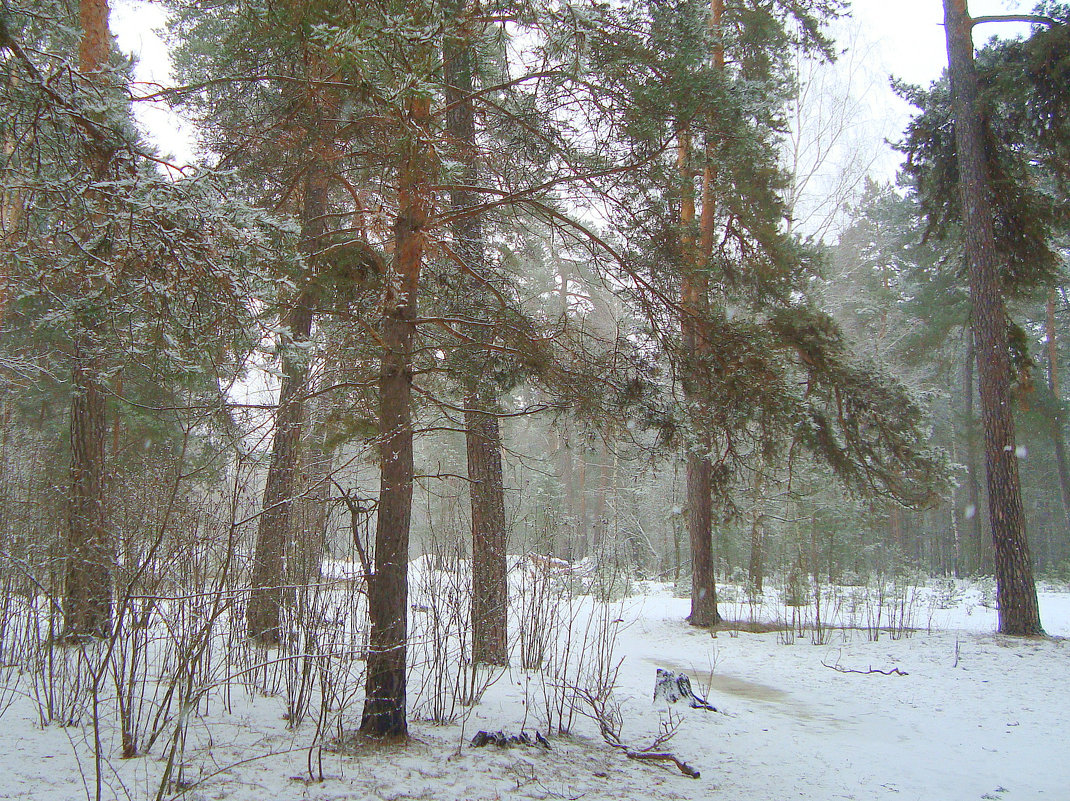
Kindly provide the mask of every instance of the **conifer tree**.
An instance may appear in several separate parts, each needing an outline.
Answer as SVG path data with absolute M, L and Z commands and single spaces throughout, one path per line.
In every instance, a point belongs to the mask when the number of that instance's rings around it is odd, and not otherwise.
M 1042 632 L 1022 503 L 1011 394 L 1012 358 L 1005 294 L 1051 283 L 1055 260 L 1050 248 L 1052 224 L 1059 215 L 1057 204 L 1028 177 L 1028 163 L 1022 155 L 1029 151 L 1049 163 L 1059 163 L 1059 153 L 1065 153 L 1067 93 L 1063 84 L 1049 80 L 1067 51 L 1066 25 L 1041 15 L 971 18 L 965 0 L 944 0 L 948 64 L 948 81 L 927 93 L 912 89 L 907 95 L 925 111 L 913 120 L 906 145 L 926 209 L 936 230 L 955 231 L 962 245 L 970 290 L 972 327 L 976 350 L 988 486 L 989 514 L 994 550 L 1001 633 L 1027 635 Z M 986 92 L 982 92 L 971 34 L 978 23 L 1025 19 L 1052 29 L 1036 33 L 1023 49 L 1033 57 L 1012 59 L 1001 65 L 986 65 Z
M 105 636 L 110 632 L 114 551 L 105 522 L 105 449 L 106 427 L 103 376 L 104 366 L 100 328 L 105 324 L 93 311 L 77 320 L 74 338 L 73 391 L 71 410 L 71 476 L 68 520 L 70 552 L 67 561 L 64 597 L 65 637 Z M 81 0 L 79 13 L 81 32 L 78 65 L 81 75 L 102 98 L 109 98 L 114 92 L 109 64 L 111 45 L 108 0 Z M 93 258 L 107 263 L 110 257 L 108 241 L 106 198 L 100 191 L 90 190 L 83 243 Z M 106 181 L 112 159 L 111 143 L 86 137 L 84 159 L 92 181 Z M 80 290 L 88 296 L 97 291 L 89 279 Z
M 501 436 L 497 410 L 497 388 L 489 375 L 479 369 L 487 361 L 484 354 L 471 353 L 473 363 L 461 379 L 464 384 L 464 416 L 472 531 L 472 659 L 478 664 L 508 665 L 508 593 L 506 551 L 507 535 L 501 455 Z M 451 209 L 455 217 L 452 227 L 457 258 L 471 302 L 477 304 L 489 291 L 479 283 L 488 279 L 481 212 L 478 208 L 479 161 L 473 93 L 478 51 L 473 43 L 479 32 L 474 12 L 462 1 L 451 8 L 456 29 L 446 34 L 443 50 L 446 114 L 446 134 L 461 167 L 456 186 L 450 190 Z M 485 325 L 475 325 L 468 334 L 477 342 L 484 338 Z
M 723 516 L 734 512 L 730 491 L 745 459 L 759 453 L 768 463 L 793 444 L 809 448 L 851 486 L 866 492 L 887 493 L 910 505 L 929 503 L 940 490 L 943 459 L 923 445 L 921 408 L 901 386 L 873 366 L 853 360 L 839 328 L 810 302 L 806 277 L 814 272 L 814 254 L 788 233 L 782 196 L 783 179 L 775 159 L 779 112 L 792 78 L 784 57 L 794 43 L 820 54 L 830 46 L 821 33 L 821 20 L 836 11 L 836 4 L 679 3 L 633 4 L 613 10 L 600 6 L 590 12 L 587 64 L 606 90 L 599 125 L 617 135 L 620 148 L 637 163 L 625 184 L 616 174 L 614 202 L 628 247 L 617 265 L 633 299 L 643 308 L 652 332 L 672 360 L 681 391 L 676 438 L 689 454 L 688 502 L 692 548 L 692 623 L 709 626 L 717 620 L 710 537 L 715 499 Z
M 11 146 L 4 151 L 4 198 L 10 185 L 17 186 L 16 212 L 5 217 L 3 258 L 12 295 L 5 309 L 5 343 L 14 340 L 37 359 L 32 390 L 46 396 L 57 389 L 52 377 L 69 370 L 70 430 L 71 486 L 67 501 L 68 543 L 63 592 L 64 636 L 75 641 L 110 633 L 113 601 L 122 602 L 135 589 L 116 585 L 114 527 L 106 518 L 107 416 L 115 415 L 112 451 L 117 447 L 121 421 L 146 383 L 162 384 L 159 394 L 175 391 L 205 392 L 210 409 L 220 407 L 218 375 L 206 369 L 239 340 L 234 331 L 245 327 L 249 280 L 235 271 L 241 259 L 261 254 L 260 221 L 225 202 L 220 184 L 205 176 L 175 178 L 161 173 L 165 162 L 138 138 L 121 88 L 126 75 L 111 47 L 107 3 L 93 1 L 81 5 L 78 25 L 64 16 L 71 10 L 58 3 L 44 17 L 15 11 L 4 22 L 4 72 L 5 133 Z M 233 244 L 240 239 L 244 253 L 238 256 Z M 146 418 L 152 414 L 147 406 L 136 413 Z M 124 390 L 123 373 L 133 377 Z M 190 376 L 210 376 L 201 384 Z

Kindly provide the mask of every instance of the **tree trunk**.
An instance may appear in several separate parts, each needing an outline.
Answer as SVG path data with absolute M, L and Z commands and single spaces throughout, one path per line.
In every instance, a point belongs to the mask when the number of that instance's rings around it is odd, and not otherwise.
M 711 465 L 709 459 L 690 453 L 687 458 L 686 480 L 688 503 L 688 524 L 691 546 L 692 576 L 691 611 L 688 619 L 691 624 L 697 626 L 713 626 L 721 621 L 717 606 L 715 570 L 712 549 Z
M 500 422 L 496 413 L 495 388 L 481 376 L 473 376 L 465 402 L 466 442 L 472 525 L 472 654 L 476 663 L 508 665 L 508 622 L 507 537 L 501 452 Z M 446 79 L 447 131 L 463 165 L 461 187 L 450 190 L 450 200 L 454 213 L 463 212 L 453 225 L 455 246 L 466 271 L 482 279 L 486 274 L 485 246 L 481 214 L 474 210 L 480 200 L 477 193 L 468 188 L 477 186 L 480 177 L 472 90 L 475 54 L 471 45 L 471 34 L 463 28 L 459 35 L 447 37 L 444 43 L 444 71 Z M 481 289 L 477 280 L 469 280 L 472 301 L 478 303 L 481 298 Z M 459 0 L 453 9 L 459 17 L 465 13 L 465 0 Z
M 103 388 L 98 379 L 102 365 L 100 359 L 77 352 L 75 359 L 70 435 L 71 455 L 71 481 L 68 514 L 69 537 L 64 593 L 64 639 L 75 640 L 109 636 L 111 627 L 112 571 L 114 560 L 114 545 L 105 524 L 105 462 L 106 418 Z
M 293 506 L 291 523 L 293 538 L 286 556 L 287 575 L 289 583 L 300 586 L 306 586 L 320 581 L 323 555 L 326 547 L 327 528 L 331 498 L 332 454 L 327 445 L 328 436 L 323 423 L 329 412 L 329 396 L 318 394 L 316 400 L 309 404 L 299 458 L 299 473 L 296 493 L 300 499 Z M 317 391 L 329 388 L 335 381 L 331 370 L 323 370 L 317 382 Z
M 975 572 L 985 573 L 992 567 L 989 558 L 989 544 L 983 523 L 984 515 L 982 507 L 977 430 L 974 408 L 974 370 L 976 363 L 976 351 L 972 328 L 969 334 L 964 370 L 964 390 L 967 456 L 967 485 L 968 497 L 967 506 L 974 560 L 972 567 Z
M 308 169 L 302 211 L 302 246 L 308 261 L 306 268 L 310 271 L 286 319 L 293 345 L 282 348 L 281 365 L 282 378 L 271 457 L 264 493 L 263 508 L 259 519 L 246 620 L 248 636 L 266 645 L 277 645 L 281 636 L 281 611 L 286 601 L 287 583 L 285 555 L 292 545 L 292 521 L 297 468 L 306 410 L 309 370 L 308 351 L 300 345 L 308 342 L 312 327 L 315 289 L 312 278 L 314 260 L 326 225 L 326 208 L 329 183 L 326 163 L 317 159 Z
M 508 634 L 507 532 L 505 516 L 500 436 L 497 416 L 479 410 L 484 406 L 466 403 L 465 422 L 473 536 L 472 565 L 472 597 L 473 659 L 477 664 L 508 665 Z
M 105 368 L 100 333 L 100 321 L 93 319 L 94 311 L 81 313 L 75 323 L 70 432 L 71 459 L 68 516 L 68 548 L 64 585 L 64 638 L 71 640 L 107 636 L 111 629 L 112 571 L 114 563 L 114 544 L 105 524 L 106 438 L 106 408 L 102 375 Z M 79 48 L 79 69 L 87 80 L 97 83 L 104 93 L 109 93 L 106 71 L 110 50 L 109 8 L 106 0 L 82 0 L 80 7 L 81 38 Z M 84 247 L 94 250 L 97 258 L 107 260 L 107 235 L 99 229 L 107 224 L 106 197 L 92 188 L 87 193 L 89 216 L 86 222 Z M 103 143 L 87 140 L 85 157 L 87 169 L 96 181 L 106 181 L 111 155 Z M 88 295 L 92 277 L 83 278 Z
M 1032 565 L 1024 524 L 1010 391 L 1011 369 L 1007 338 L 1007 323 L 998 268 L 994 226 L 980 117 L 977 106 L 978 84 L 973 62 L 972 22 L 964 0 L 944 0 L 946 40 L 952 91 L 960 195 L 963 212 L 963 235 L 968 269 L 978 361 L 991 528 L 994 548 L 1000 633 L 1015 635 L 1032 635 L 1042 633 Z
M 563 424 L 559 422 L 555 428 L 557 443 L 557 458 L 560 480 L 564 490 L 563 501 L 565 519 L 558 529 L 564 531 L 566 539 L 570 537 L 575 525 L 576 513 L 575 486 L 572 450 L 567 439 L 567 433 L 563 429 Z M 551 545 L 552 555 L 560 556 L 564 551 L 559 542 L 555 541 Z
M 708 278 L 700 269 L 691 229 L 695 221 L 695 202 L 690 153 L 691 135 L 685 126 L 679 134 L 678 168 L 681 185 L 681 249 L 685 263 L 681 279 L 681 335 L 684 395 L 688 405 L 701 410 L 704 394 L 702 390 L 702 358 L 705 352 L 701 318 L 707 312 L 708 292 Z M 688 619 L 693 626 L 710 626 L 717 624 L 721 620 L 717 607 L 716 582 L 712 551 L 712 464 L 709 457 L 710 443 L 709 434 L 700 430 L 707 424 L 700 410 L 696 420 L 696 443 L 692 445 L 686 461 L 686 494 L 688 529 L 691 548 L 692 574 L 691 613 Z M 707 233 L 706 217 L 709 204 L 704 203 L 703 234 Z
M 603 559 L 606 545 L 606 536 L 608 532 L 608 500 L 610 492 L 612 466 L 607 442 L 603 438 L 601 446 L 598 491 L 595 501 L 594 517 L 588 553 L 598 560 Z
M 698 409 L 699 422 L 696 443 L 688 456 L 686 481 L 689 531 L 692 561 L 692 602 L 689 623 L 698 626 L 714 626 L 722 620 L 717 607 L 716 576 L 713 554 L 712 518 L 712 481 L 713 467 L 710 457 L 712 437 L 704 428 L 708 424 L 704 409 L 708 389 L 702 375 L 708 367 L 709 347 L 703 331 L 703 319 L 709 312 L 709 264 L 714 242 L 716 171 L 707 151 L 703 171 L 702 209 L 697 247 L 691 230 L 695 221 L 694 173 L 691 164 L 691 134 L 685 125 L 679 135 L 678 170 L 681 186 L 681 250 L 685 263 L 681 284 L 681 337 L 685 362 L 684 393 L 688 404 Z M 725 65 L 724 51 L 720 40 L 723 0 L 711 0 L 709 26 L 716 39 L 713 54 L 714 67 L 722 70 Z
M 395 246 L 393 268 L 387 277 L 381 337 L 384 347 L 379 376 L 381 473 L 373 573 L 368 586 L 370 627 L 365 698 L 360 729 L 365 734 L 381 737 L 407 737 L 406 704 L 406 667 L 408 618 L 408 555 L 414 471 L 411 398 L 413 346 L 417 297 L 431 203 L 431 157 L 429 149 L 430 103 L 426 98 L 412 98 L 405 111 L 411 136 L 399 179 L 399 209 L 394 228 Z
M 586 470 L 587 465 L 586 448 L 581 445 L 576 454 L 577 469 L 576 486 L 578 494 L 575 527 L 569 539 L 568 546 L 568 553 L 564 556 L 570 562 L 582 557 L 581 549 L 586 545 L 588 530 L 587 487 Z
M 1064 515 L 1067 527 L 1065 532 L 1070 533 L 1070 469 L 1068 465 L 1065 441 L 1065 431 L 1058 375 L 1057 347 L 1055 323 L 1055 290 L 1050 290 L 1046 310 L 1046 349 L 1048 368 L 1047 375 L 1048 385 L 1056 405 L 1052 425 L 1052 435 Z
M 763 591 L 764 572 L 763 567 L 765 526 L 763 482 L 762 464 L 759 464 L 756 469 L 753 487 L 753 504 L 751 516 L 750 549 L 748 575 L 750 583 L 755 593 L 759 596 Z

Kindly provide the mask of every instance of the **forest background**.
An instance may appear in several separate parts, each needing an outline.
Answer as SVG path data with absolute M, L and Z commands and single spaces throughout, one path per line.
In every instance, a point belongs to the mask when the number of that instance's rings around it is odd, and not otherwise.
M 519 560 L 613 594 L 635 579 L 668 580 L 690 599 L 694 626 L 719 625 L 718 586 L 755 601 L 770 589 L 802 604 L 832 585 L 994 574 L 1002 632 L 1041 634 L 1033 577 L 1070 582 L 1070 477 L 1065 454 L 1066 184 L 1067 8 L 1050 2 L 1016 18 L 1027 38 L 994 40 L 968 56 L 976 97 L 962 101 L 963 80 L 895 90 L 918 109 L 905 132 L 869 123 L 879 99 L 863 36 L 844 51 L 829 27 L 847 8 L 839 2 L 505 3 L 166 2 L 173 72 L 166 85 L 142 81 L 114 44 L 106 1 L 10 3 L 3 6 L 2 389 L 2 575 L 8 650 L 38 655 L 85 648 L 92 699 L 106 681 L 133 688 L 136 633 L 197 607 L 208 628 L 190 629 L 177 685 L 197 700 L 195 661 L 219 646 L 217 624 L 254 654 L 283 652 L 324 626 L 327 596 L 350 599 L 341 627 L 359 641 L 364 734 L 405 735 L 411 617 L 409 560 L 419 556 L 466 573 L 457 657 L 474 687 L 477 666 L 507 665 L 521 650 L 509 577 Z M 147 144 L 136 109 L 161 101 L 182 114 L 196 144 L 177 159 Z M 963 141 L 967 112 L 976 116 L 989 234 L 979 246 Z M 150 750 L 173 711 L 168 701 L 150 727 L 119 700 L 124 755 Z M 906 160 L 894 183 L 873 135 L 895 138 Z M 974 254 L 996 254 L 983 316 Z M 966 8 L 947 0 L 948 31 Z

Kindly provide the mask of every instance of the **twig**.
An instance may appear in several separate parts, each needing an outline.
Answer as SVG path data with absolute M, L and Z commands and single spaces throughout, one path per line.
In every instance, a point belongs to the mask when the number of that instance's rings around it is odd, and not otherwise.
M 873 668 L 870 666 L 867 670 L 863 670 L 846 668 L 837 663 L 832 665 L 822 661 L 823 666 L 841 673 L 846 673 L 866 675 L 877 674 L 888 676 L 894 675 L 901 676 L 906 676 L 910 674 L 897 668 L 893 668 L 887 671 Z

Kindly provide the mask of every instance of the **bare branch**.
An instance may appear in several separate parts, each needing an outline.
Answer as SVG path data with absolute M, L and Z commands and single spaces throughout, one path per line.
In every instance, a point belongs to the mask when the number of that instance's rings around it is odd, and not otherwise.
M 1061 23 L 1053 18 L 1045 16 L 1025 14 L 1027 15 L 994 15 L 978 17 L 971 20 L 971 27 L 989 23 L 1024 23 L 1042 25 L 1053 27 L 1057 26 Z
M 843 667 L 839 663 L 833 664 L 822 662 L 823 666 L 841 673 L 847 673 L 865 675 L 869 675 L 876 674 L 888 676 L 894 675 L 899 676 L 906 676 L 910 674 L 897 668 L 893 668 L 886 671 L 870 667 L 866 670 L 852 669 Z

